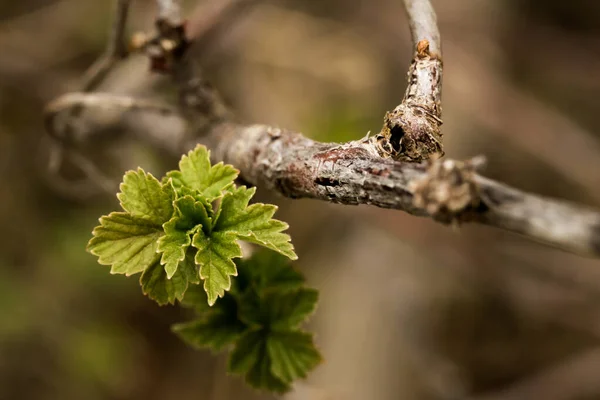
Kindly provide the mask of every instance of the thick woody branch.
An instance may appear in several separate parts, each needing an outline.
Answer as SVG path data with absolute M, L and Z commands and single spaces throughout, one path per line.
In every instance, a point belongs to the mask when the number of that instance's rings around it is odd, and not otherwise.
M 381 158 L 368 140 L 356 141 L 340 145 L 315 142 L 297 133 L 262 125 L 244 126 L 233 124 L 222 124 L 211 131 L 209 135 L 201 140 L 211 148 L 213 159 L 233 164 L 239 168 L 244 179 L 253 184 L 259 184 L 290 198 L 310 198 L 351 205 L 366 204 L 404 211 L 417 216 L 428 216 L 444 222 L 476 222 L 514 232 L 573 253 L 600 257 L 600 213 L 563 202 L 526 193 L 475 174 L 472 167 L 451 160 L 437 161 L 431 165 L 402 162 Z

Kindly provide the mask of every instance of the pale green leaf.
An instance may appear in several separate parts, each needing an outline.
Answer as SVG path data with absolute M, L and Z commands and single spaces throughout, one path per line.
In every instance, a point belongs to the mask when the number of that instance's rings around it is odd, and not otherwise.
M 285 256 L 292 260 L 296 260 L 298 258 L 294 250 L 294 247 L 291 242 L 291 237 L 287 234 L 281 232 L 288 229 L 288 224 L 278 220 L 272 219 L 260 226 L 255 227 L 249 235 L 240 235 L 239 238 L 246 241 L 264 246 Z M 250 207 L 261 205 L 263 204 L 254 204 Z
M 230 276 L 236 276 L 238 272 L 232 258 L 242 257 L 241 248 L 237 243 L 234 235 L 226 233 L 213 232 L 211 236 L 207 237 L 202 230 L 198 230 L 193 237 L 192 243 L 194 247 L 198 249 L 195 259 L 196 263 L 200 266 L 200 278 L 204 280 L 204 285 L 208 298 L 209 305 L 213 305 L 218 297 L 223 297 L 225 290 L 229 290 L 231 286 L 231 280 Z
M 169 185 L 163 185 L 153 176 L 149 173 L 145 173 L 140 167 L 137 171 L 128 171 L 124 176 L 123 181 L 120 186 L 121 191 L 117 196 L 120 201 L 122 208 L 133 216 L 143 218 L 156 224 L 160 225 L 169 220 L 173 213 L 173 205 L 172 207 L 173 196 L 172 187 Z
M 210 162 L 210 153 L 206 147 L 199 145 L 194 150 L 183 156 L 179 164 L 180 170 L 171 172 L 167 175 L 172 179 L 176 188 L 185 187 L 199 192 L 208 199 L 212 199 L 220 196 L 223 190 L 227 190 L 232 185 L 238 174 L 238 171 L 230 165 L 219 163 L 211 167 Z
M 189 271 L 186 271 L 185 268 L 179 268 L 170 280 L 168 279 L 165 269 L 158 261 L 145 270 L 140 278 L 140 282 L 143 293 L 155 301 L 160 305 L 170 304 L 174 304 L 176 300 L 182 300 L 189 283 Z
M 281 232 L 289 228 L 286 223 L 272 218 L 277 209 L 277 206 L 258 203 L 248 206 L 248 202 L 255 192 L 255 188 L 248 189 L 242 186 L 225 194 L 221 203 L 219 216 L 213 229 L 217 231 L 226 231 L 235 233 L 238 238 L 261 245 L 277 252 L 291 259 L 297 259 L 293 246 L 290 242 L 290 236 Z
M 290 383 L 299 378 L 305 378 L 308 372 L 317 366 L 322 360 L 320 355 L 313 343 L 312 335 L 298 331 L 272 331 L 267 338 L 267 351 L 270 357 L 271 363 L 271 372 L 278 378 L 285 382 Z
M 103 265 L 112 265 L 111 273 L 131 275 L 143 271 L 158 261 L 157 242 L 163 234 L 161 227 L 139 217 L 133 217 L 127 213 L 121 212 L 115 212 L 100 218 L 100 225 L 93 230 L 93 237 L 89 242 L 87 247 L 88 251 L 99 257 L 99 263 Z
M 163 264 L 168 278 L 170 279 L 175 273 L 180 262 L 184 260 L 186 251 L 191 242 L 190 235 L 185 231 L 181 231 L 176 228 L 177 222 L 178 222 L 177 217 L 175 217 L 163 225 L 165 233 L 158 241 L 158 251 L 162 253 L 161 260 L 161 264 Z
M 210 232 L 212 225 L 212 221 L 211 216 L 212 212 L 212 208 L 210 204 L 204 200 L 197 199 L 190 195 L 186 195 L 178 199 L 174 202 L 178 221 L 176 227 L 179 230 L 189 231 L 191 229 L 200 225 L 206 233 Z
M 191 196 L 187 195 L 174 201 L 175 207 L 175 216 L 163 225 L 165 235 L 160 238 L 158 245 L 158 251 L 162 253 L 161 262 L 165 267 L 169 280 L 176 271 L 181 261 L 185 258 L 185 254 L 191 242 L 191 235 L 198 229 L 205 229 L 210 231 L 211 225 L 211 220 L 206 209 L 207 205 Z

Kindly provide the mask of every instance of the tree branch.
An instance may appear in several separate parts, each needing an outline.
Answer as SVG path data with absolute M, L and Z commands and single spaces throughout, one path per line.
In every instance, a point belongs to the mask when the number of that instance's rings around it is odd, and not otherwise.
M 158 1 L 161 13 L 158 36 L 149 42 L 159 44 L 161 57 L 171 62 L 165 64 L 180 92 L 180 113 L 187 119 L 190 132 L 175 144 L 172 137 L 162 137 L 170 145 L 161 147 L 179 155 L 200 141 L 212 149 L 212 159 L 234 164 L 249 183 L 266 187 L 290 198 L 310 198 L 351 205 L 364 204 L 405 211 L 413 215 L 430 217 L 445 223 L 476 222 L 511 231 L 574 253 L 600 257 L 600 213 L 574 205 L 526 193 L 480 176 L 474 172 L 481 163 L 476 159 L 464 162 L 443 160 L 415 163 L 441 153 L 441 141 L 437 141 L 441 119 L 441 56 L 435 16 L 428 0 L 405 0 L 417 51 L 409 72 L 409 84 L 402 103 L 394 110 L 386 115 L 384 128 L 380 134 L 343 144 L 319 143 L 293 132 L 261 125 L 246 126 L 235 123 L 217 93 L 204 81 L 188 50 L 190 37 L 186 37 L 180 18 L 177 3 L 170 1 Z M 82 94 L 81 103 L 93 108 L 94 101 L 83 100 L 88 95 Z M 156 144 L 157 138 L 140 137 Z M 151 58 L 157 56 L 155 49 L 148 53 Z M 163 39 L 167 39 L 168 46 L 162 46 Z

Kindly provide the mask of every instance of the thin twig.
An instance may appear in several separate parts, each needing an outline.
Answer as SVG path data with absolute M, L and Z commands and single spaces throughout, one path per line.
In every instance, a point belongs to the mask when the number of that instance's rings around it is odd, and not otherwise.
M 129 8 L 131 0 L 116 0 L 115 4 L 114 19 L 109 34 L 109 38 L 107 48 L 105 52 L 85 73 L 83 78 L 82 91 L 87 92 L 92 91 L 98 87 L 118 62 L 127 55 L 127 47 L 125 37 L 125 30 Z
M 441 58 L 441 41 L 435 12 L 429 0 L 403 0 L 409 21 L 412 40 L 415 47 L 423 40 L 427 40 L 429 44 L 429 51 L 434 58 Z

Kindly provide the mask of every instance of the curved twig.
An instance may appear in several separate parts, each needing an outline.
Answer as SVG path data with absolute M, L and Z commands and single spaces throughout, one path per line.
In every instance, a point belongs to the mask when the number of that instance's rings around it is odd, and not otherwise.
M 442 60 L 440 39 L 435 12 L 429 0 L 404 0 L 405 6 L 409 20 L 413 44 L 415 48 L 415 54 L 408 73 L 408 85 L 403 100 L 393 111 L 386 113 L 382 130 L 376 138 L 380 153 L 384 157 L 391 157 L 398 160 L 421 162 L 430 158 L 436 154 L 443 155 L 442 134 L 440 128 L 442 124 L 441 96 L 442 84 Z

